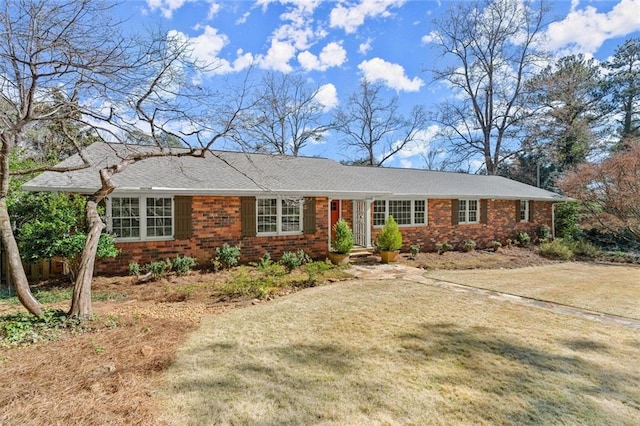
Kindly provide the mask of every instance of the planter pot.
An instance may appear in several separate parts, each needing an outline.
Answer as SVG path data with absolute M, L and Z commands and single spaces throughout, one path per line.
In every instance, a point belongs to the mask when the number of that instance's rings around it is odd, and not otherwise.
M 385 264 L 395 262 L 397 257 L 399 253 L 399 251 L 382 251 L 381 249 L 380 253 L 381 259 L 381 263 Z
M 329 258 L 332 263 L 339 266 L 348 264 L 349 262 L 349 257 L 350 257 L 349 253 L 343 253 L 329 252 L 328 255 Z

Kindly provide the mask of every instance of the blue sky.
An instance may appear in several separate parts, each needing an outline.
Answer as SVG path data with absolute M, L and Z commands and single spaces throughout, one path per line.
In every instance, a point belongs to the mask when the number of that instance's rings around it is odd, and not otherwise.
M 194 53 L 203 60 L 218 64 L 209 81 L 215 81 L 214 77 L 238 75 L 252 63 L 261 71 L 302 72 L 314 86 L 322 87 L 322 101 L 328 111 L 344 103 L 363 77 L 383 84 L 391 94 L 397 94 L 403 107 L 407 109 L 418 103 L 429 107 L 444 97 L 453 95 L 443 87 L 433 82 L 428 70 L 433 68 L 437 55 L 428 42 L 433 21 L 451 4 L 447 1 L 362 0 L 325 2 L 314 0 L 199 1 L 179 0 L 126 1 L 126 13 L 135 23 L 159 25 L 165 30 L 177 32 L 194 44 Z M 548 48 L 558 55 L 581 53 L 605 61 L 617 46 L 629 38 L 640 36 L 640 0 L 557 1 L 551 14 L 553 22 L 546 30 Z M 436 128 L 432 126 L 425 130 L 426 139 L 384 165 L 404 167 L 422 167 L 419 153 L 429 150 L 429 136 Z M 337 135 L 328 135 L 322 144 L 307 147 L 301 154 L 345 159 L 338 146 Z

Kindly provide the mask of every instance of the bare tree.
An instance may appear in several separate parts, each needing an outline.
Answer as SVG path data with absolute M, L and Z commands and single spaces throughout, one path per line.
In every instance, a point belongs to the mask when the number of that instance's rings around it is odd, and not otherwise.
M 434 22 L 436 29 L 430 36 L 443 57 L 437 62 L 444 65 L 433 71 L 435 79 L 444 83 L 455 92 L 451 98 L 440 105 L 437 121 L 443 128 L 441 136 L 450 145 L 451 153 L 462 159 L 482 158 L 486 174 L 495 174 L 501 162 L 511 153 L 509 143 L 514 141 L 510 132 L 528 113 L 521 103 L 525 81 L 535 69 L 543 55 L 535 48 L 540 39 L 547 8 L 545 1 L 527 2 L 516 0 L 486 0 L 488 1 L 457 2 L 439 19 Z
M 351 163 L 361 164 L 371 166 L 380 166 L 394 155 L 401 151 L 411 142 L 418 142 L 427 122 L 426 112 L 422 106 L 415 106 L 407 117 L 403 116 L 399 111 L 398 97 L 395 95 L 389 98 L 383 97 L 382 86 L 362 79 L 358 90 L 350 95 L 346 108 L 339 109 L 334 115 L 334 124 L 336 129 L 343 134 L 344 138 L 341 143 L 346 148 L 354 151 L 356 156 L 352 159 Z
M 82 155 L 82 132 L 67 131 L 71 123 L 74 129 L 90 129 L 92 134 L 106 141 L 126 142 L 141 129 L 148 133 L 156 149 L 130 150 L 100 170 L 101 187 L 87 198 L 86 219 L 89 229 L 75 283 L 70 315 L 84 317 L 91 316 L 91 283 L 99 237 L 105 226 L 98 214 L 97 204 L 115 189 L 112 177 L 134 163 L 153 156 L 185 155 L 202 156 L 215 142 L 233 132 L 236 119 L 240 115 L 245 97 L 244 87 L 221 100 L 225 91 L 210 93 L 201 87 L 192 86 L 193 74 L 202 72 L 190 57 L 188 45 L 176 34 L 153 34 L 144 38 L 125 37 L 120 30 L 122 23 L 112 21 L 114 3 L 90 0 L 51 2 L 44 0 L 17 0 L 5 2 L 0 21 L 0 91 L 2 107 L 0 113 L 0 226 L 3 246 L 7 253 L 10 273 L 20 301 L 33 314 L 42 315 L 42 306 L 31 296 L 8 214 L 6 203 L 11 176 L 49 170 L 62 172 L 90 166 L 89 160 Z M 43 123 L 58 126 L 59 133 L 66 136 L 65 144 L 74 148 L 80 159 L 75 166 L 63 168 L 44 165 L 30 169 L 10 170 L 9 155 L 22 145 L 26 131 Z M 167 138 L 172 140 L 189 141 L 192 148 L 178 151 L 167 145 Z
M 301 75 L 279 74 L 271 72 L 263 76 L 262 83 L 256 90 L 254 94 L 253 107 L 244 113 L 242 119 L 243 123 L 240 138 L 241 145 L 251 151 L 275 153 L 279 155 L 289 155 L 298 156 L 301 150 L 310 143 L 321 141 L 325 134 L 330 128 L 329 124 L 323 122 L 324 108 L 319 101 L 320 87 L 311 87 Z

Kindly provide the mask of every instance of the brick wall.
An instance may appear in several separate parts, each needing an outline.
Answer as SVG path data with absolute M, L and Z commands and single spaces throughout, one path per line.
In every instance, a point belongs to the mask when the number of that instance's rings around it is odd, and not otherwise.
M 98 260 L 95 273 L 106 274 L 126 273 L 130 262 L 146 263 L 167 258 L 173 258 L 178 255 L 195 257 L 200 264 L 206 264 L 214 257 L 216 248 L 226 243 L 241 246 L 241 262 L 255 261 L 268 251 L 274 259 L 279 259 L 284 251 L 295 251 L 302 249 L 315 259 L 322 259 L 326 256 L 328 245 L 329 204 L 327 198 L 316 198 L 316 232 L 311 234 L 259 237 L 241 237 L 240 197 L 222 197 L 194 196 L 192 200 L 192 220 L 193 234 L 191 238 L 184 240 L 118 243 L 121 253 L 117 258 Z M 435 251 L 437 243 L 447 241 L 457 246 L 466 239 L 474 239 L 479 249 L 487 246 L 495 239 L 504 244 L 508 238 L 514 239 L 518 232 L 527 232 L 533 237 L 540 224 L 551 226 L 551 202 L 534 202 L 532 222 L 521 222 L 516 220 L 515 200 L 487 200 L 487 224 L 451 225 L 451 200 L 435 199 L 428 201 L 428 226 L 400 227 L 403 237 L 403 250 L 407 251 L 412 244 L 420 244 L 423 251 Z M 342 217 L 351 224 L 353 214 L 351 200 L 342 200 Z M 381 228 L 373 228 L 371 236 L 373 243 Z
M 437 199 L 428 201 L 428 226 L 408 227 L 400 227 L 403 238 L 403 250 L 407 251 L 412 244 L 419 244 L 423 251 L 435 251 L 437 243 L 447 241 L 458 247 L 466 238 L 475 240 L 478 248 L 488 247 L 491 242 L 495 240 L 504 244 L 507 239 L 514 239 L 518 232 L 528 232 L 530 236 L 534 237 L 539 226 L 543 224 L 552 227 L 551 202 L 533 202 L 533 222 L 521 222 L 516 220 L 516 213 L 515 200 L 487 200 L 487 224 L 464 224 L 452 225 L 451 200 Z M 374 228 L 372 232 L 372 241 L 374 241 L 381 228 Z
M 183 240 L 134 242 L 124 242 L 116 244 L 121 251 L 117 258 L 97 260 L 96 274 L 114 274 L 127 273 L 129 262 L 137 262 L 141 265 L 153 261 L 179 256 L 188 256 L 196 258 L 200 264 L 209 263 L 214 256 L 216 248 L 226 243 L 230 245 L 238 245 L 241 250 L 241 262 L 255 261 L 268 251 L 273 259 L 279 259 L 283 252 L 302 249 L 313 258 L 324 258 L 327 252 L 328 242 L 328 218 L 329 210 L 327 198 L 316 198 L 316 234 L 307 234 L 283 236 L 241 237 L 240 206 L 240 197 L 193 196 L 192 201 L 192 212 L 191 216 L 193 231 L 192 238 Z

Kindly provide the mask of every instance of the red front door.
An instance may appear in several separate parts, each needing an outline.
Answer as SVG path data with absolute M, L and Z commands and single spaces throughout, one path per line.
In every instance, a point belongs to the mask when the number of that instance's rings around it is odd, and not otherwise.
M 340 212 L 339 207 L 340 203 L 339 200 L 332 200 L 330 204 L 330 229 L 331 229 L 330 233 L 332 234 L 334 225 L 336 224 L 340 217 Z

